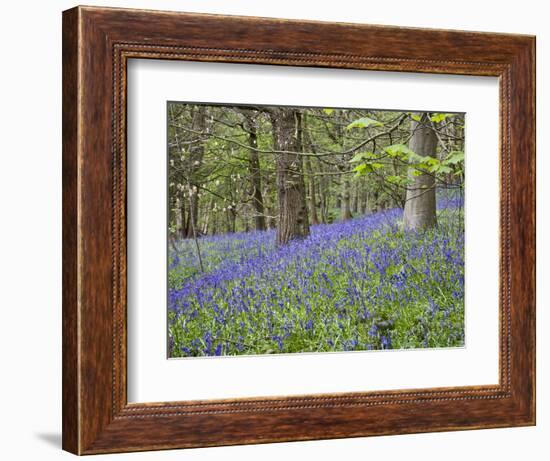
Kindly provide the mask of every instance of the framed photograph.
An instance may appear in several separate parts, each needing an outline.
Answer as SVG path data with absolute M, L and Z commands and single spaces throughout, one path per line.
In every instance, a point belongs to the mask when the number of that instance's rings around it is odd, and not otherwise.
M 86 454 L 533 425 L 535 421 L 535 40 L 532 36 L 88 7 L 76 7 L 63 13 L 63 449 L 76 454 Z

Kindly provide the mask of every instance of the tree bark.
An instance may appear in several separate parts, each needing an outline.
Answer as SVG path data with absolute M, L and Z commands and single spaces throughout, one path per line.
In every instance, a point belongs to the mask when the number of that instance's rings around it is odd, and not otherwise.
M 249 133 L 249 143 L 250 147 L 249 154 L 249 162 L 250 180 L 252 187 L 252 200 L 254 211 L 255 230 L 261 231 L 266 230 L 266 223 L 264 211 L 264 205 L 261 186 L 261 173 L 259 160 L 259 156 L 257 150 L 257 122 L 253 115 L 252 117 L 247 117 L 247 129 Z
M 236 231 L 236 220 L 237 216 L 236 212 L 232 206 L 228 206 L 226 210 L 227 226 L 227 232 L 230 233 L 235 233 Z
M 370 212 L 369 205 L 369 192 L 365 190 L 362 190 L 361 197 L 361 214 L 364 215 Z
M 426 173 L 422 173 L 417 176 L 418 171 L 413 168 L 409 168 L 408 175 L 412 183 L 407 187 L 406 200 L 404 210 L 404 228 L 407 230 L 421 230 L 430 228 L 436 226 L 436 192 L 434 176 Z M 418 155 L 436 157 L 437 138 L 429 123 L 429 116 L 424 112 L 421 117 L 420 121 L 411 120 L 411 137 L 409 143 L 409 148 Z
M 321 219 L 324 224 L 328 223 L 328 214 L 329 204 L 328 193 L 329 181 L 327 176 L 321 176 L 320 181 L 320 188 L 319 193 L 320 197 L 320 201 Z M 320 172 L 322 173 L 326 172 L 324 166 L 320 163 Z
M 191 194 L 188 203 L 188 214 L 185 232 L 187 238 L 193 237 L 193 225 L 195 230 L 199 229 L 199 190 L 200 180 L 197 176 L 197 172 L 202 166 L 204 154 L 204 142 L 198 138 L 194 143 L 190 144 L 187 163 L 186 161 L 187 175 L 187 183 L 189 190 L 186 192 Z M 206 128 L 206 106 L 197 106 L 193 112 L 192 121 L 192 130 L 195 132 L 204 132 Z
M 209 231 L 211 220 L 211 215 L 213 212 L 214 202 L 214 198 L 212 197 L 209 202 L 208 208 L 207 208 L 204 220 L 203 219 L 201 234 L 205 236 L 206 234 L 207 236 Z
M 313 226 L 319 223 L 316 204 L 317 202 L 317 197 L 315 179 L 312 168 L 310 158 L 306 156 L 305 163 L 306 171 L 309 179 L 308 183 L 309 187 L 309 208 L 311 223 Z
M 292 151 L 279 153 L 276 159 L 276 182 L 278 198 L 279 214 L 277 233 L 277 245 L 283 245 L 293 240 L 303 238 L 309 235 L 309 227 L 303 171 L 302 158 L 298 153 L 302 151 L 300 131 L 301 123 L 301 114 L 295 110 L 288 108 L 278 108 L 271 111 L 271 118 L 273 127 L 274 143 L 275 151 Z
M 182 193 L 182 196 L 180 200 L 180 209 L 179 207 L 180 215 L 179 219 L 180 225 L 180 235 L 182 239 L 186 239 L 188 237 L 187 232 L 186 211 L 185 202 L 185 198 Z
M 341 218 L 343 222 L 352 218 L 351 208 L 350 185 L 350 180 L 345 176 L 342 180 L 341 209 Z
M 274 203 L 273 206 L 271 206 L 267 208 L 268 216 L 267 224 L 269 229 L 276 229 L 277 227 L 276 210 Z
M 353 189 L 353 193 L 351 205 L 351 210 L 352 214 L 356 214 L 359 213 L 359 202 L 360 198 L 359 196 L 360 194 L 359 189 L 358 182 L 355 182 L 354 185 Z
M 191 195 L 188 200 L 188 213 L 185 232 L 187 238 L 193 238 L 193 225 L 198 226 L 198 214 L 199 202 L 198 194 L 195 190 L 191 189 L 186 192 Z M 193 191 L 191 194 L 191 190 Z
M 317 212 L 317 189 L 311 161 L 309 156 L 305 156 L 304 163 L 308 179 L 309 199 L 309 211 L 311 224 L 315 225 L 319 223 L 319 220 Z M 312 152 L 316 152 L 315 147 L 311 141 L 307 127 L 307 119 L 305 114 L 302 121 L 302 148 L 306 145 Z

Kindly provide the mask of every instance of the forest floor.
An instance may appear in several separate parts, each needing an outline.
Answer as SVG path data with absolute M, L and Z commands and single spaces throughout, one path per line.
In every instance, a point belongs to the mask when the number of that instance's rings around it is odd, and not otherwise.
M 179 241 L 170 250 L 168 276 L 168 325 L 170 357 L 179 357 L 416 348 L 459 347 L 464 345 L 464 233 L 462 208 L 451 202 L 438 211 L 438 227 L 424 232 L 404 232 L 401 225 L 402 211 L 395 209 L 358 217 L 344 222 L 311 226 L 311 236 L 279 248 L 275 247 L 275 230 L 218 235 L 198 239 L 204 270 L 200 266 L 195 243 L 192 239 Z

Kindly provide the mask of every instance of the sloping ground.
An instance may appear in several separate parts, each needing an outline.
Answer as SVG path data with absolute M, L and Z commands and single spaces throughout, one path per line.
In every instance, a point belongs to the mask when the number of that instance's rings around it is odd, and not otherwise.
M 461 211 L 446 203 L 449 207 L 439 212 L 437 229 L 420 233 L 404 233 L 400 227 L 401 210 L 390 210 L 335 224 L 313 226 L 309 238 L 279 248 L 275 248 L 273 231 L 232 234 L 202 238 L 199 242 L 206 272 L 200 272 L 193 241 L 180 241 L 170 259 L 169 282 L 169 330 L 171 357 L 219 355 L 460 346 L 464 344 L 464 238 Z

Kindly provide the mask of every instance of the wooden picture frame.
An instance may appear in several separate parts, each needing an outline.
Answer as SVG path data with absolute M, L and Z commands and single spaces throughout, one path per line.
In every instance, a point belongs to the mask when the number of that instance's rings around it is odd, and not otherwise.
M 348 437 L 535 425 L 535 39 L 531 36 L 347 24 L 88 7 L 76 7 L 63 13 L 63 449 L 76 454 L 85 454 Z M 469 75 L 497 76 L 500 83 L 500 308 L 499 385 L 281 397 L 129 404 L 126 395 L 126 136 L 126 62 L 133 58 L 226 62 Z

